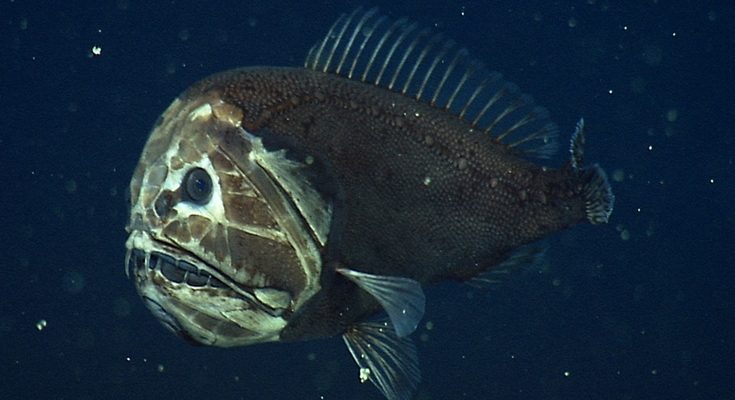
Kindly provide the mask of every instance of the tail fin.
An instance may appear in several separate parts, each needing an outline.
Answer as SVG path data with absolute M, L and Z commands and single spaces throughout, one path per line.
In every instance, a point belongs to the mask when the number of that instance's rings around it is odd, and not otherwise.
M 585 199 L 586 215 L 590 223 L 595 224 L 607 223 L 612 212 L 615 198 L 604 170 L 596 164 L 587 167 L 583 167 L 584 146 L 585 141 L 584 132 L 584 120 L 580 119 L 572 136 L 570 148 L 571 158 L 570 166 L 579 176 L 583 183 L 582 193 Z

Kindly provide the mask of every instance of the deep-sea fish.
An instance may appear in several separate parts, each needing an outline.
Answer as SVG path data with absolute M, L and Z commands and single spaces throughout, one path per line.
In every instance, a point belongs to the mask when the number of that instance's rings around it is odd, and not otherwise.
M 583 161 L 584 124 L 581 119 L 572 135 L 569 159 L 558 168 L 545 167 L 531 159 L 550 157 L 556 146 L 556 126 L 549 121 L 548 113 L 510 83 L 469 56 L 467 51 L 446 38 L 405 19 L 392 20 L 372 10 L 359 9 L 341 16 L 307 56 L 304 67 L 248 67 L 219 73 L 191 86 L 172 103 L 155 124 L 131 180 L 126 267 L 146 305 L 167 328 L 193 343 L 225 347 L 280 341 L 300 341 L 341 335 L 359 367 L 361 381 L 372 381 L 388 399 L 410 399 L 420 380 L 416 351 L 409 336 L 423 317 L 425 302 L 422 286 L 443 281 L 491 281 L 498 275 L 534 261 L 540 250 L 534 244 L 551 233 L 585 222 L 596 224 L 607 222 L 613 207 L 613 194 L 602 169 Z

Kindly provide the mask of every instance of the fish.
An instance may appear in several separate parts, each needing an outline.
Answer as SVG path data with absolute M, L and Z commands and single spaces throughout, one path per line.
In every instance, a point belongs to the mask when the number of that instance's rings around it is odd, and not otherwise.
M 302 67 L 250 66 L 217 73 L 190 86 L 171 103 L 152 128 L 130 182 L 125 268 L 144 304 L 166 328 L 193 344 L 231 348 L 269 342 L 293 342 L 341 336 L 359 369 L 360 382 L 372 382 L 388 400 L 411 399 L 421 381 L 417 352 L 411 337 L 427 309 L 424 287 L 449 280 L 479 284 L 497 281 L 499 276 L 535 263 L 543 254 L 543 239 L 554 233 L 583 223 L 602 224 L 610 220 L 615 195 L 601 166 L 584 163 L 585 125 L 581 118 L 571 136 L 568 159 L 555 169 L 546 165 L 558 149 L 558 128 L 545 108 L 448 38 L 405 18 L 393 19 L 373 9 L 358 8 L 341 16 L 311 49 Z

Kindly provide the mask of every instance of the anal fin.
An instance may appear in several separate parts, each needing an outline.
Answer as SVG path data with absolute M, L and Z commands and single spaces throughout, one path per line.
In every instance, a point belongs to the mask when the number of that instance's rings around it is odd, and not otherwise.
M 369 274 L 344 268 L 339 268 L 338 272 L 370 294 L 377 300 L 387 313 L 398 337 L 404 337 L 410 335 L 416 328 L 423 316 L 425 309 L 425 297 L 419 282 L 409 278 Z
M 522 247 L 516 250 L 500 264 L 496 265 L 467 281 L 469 285 L 479 288 L 484 288 L 490 285 L 503 281 L 514 272 L 521 269 L 534 267 L 540 264 L 543 260 L 547 247 L 544 243 L 534 243 Z
M 354 360 L 360 368 L 360 382 L 371 381 L 388 400 L 411 400 L 421 378 L 416 349 L 410 338 L 397 336 L 391 324 L 386 322 L 365 322 L 350 327 L 343 335 L 343 339 Z

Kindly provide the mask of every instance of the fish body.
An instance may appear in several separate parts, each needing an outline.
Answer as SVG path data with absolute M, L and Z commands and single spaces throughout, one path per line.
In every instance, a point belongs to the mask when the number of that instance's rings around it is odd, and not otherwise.
M 342 16 L 308 55 L 304 68 L 252 67 L 218 73 L 190 87 L 168 108 L 154 128 L 131 181 L 131 212 L 126 269 L 134 278 L 140 295 L 165 326 L 194 343 L 229 347 L 273 341 L 294 341 L 341 335 L 361 369 L 361 379 L 371 381 L 390 399 L 409 399 L 419 380 L 415 351 L 409 338 L 424 312 L 423 285 L 449 280 L 481 280 L 492 271 L 512 269 L 534 258 L 526 245 L 581 222 L 605 223 L 612 210 L 613 196 L 602 169 L 583 164 L 584 125 L 581 120 L 573 134 L 570 160 L 556 170 L 533 162 L 531 155 L 550 155 L 557 132 L 544 111 L 511 85 L 467 56 L 466 51 L 404 20 L 391 21 L 370 9 Z M 372 320 L 384 310 L 388 321 Z

